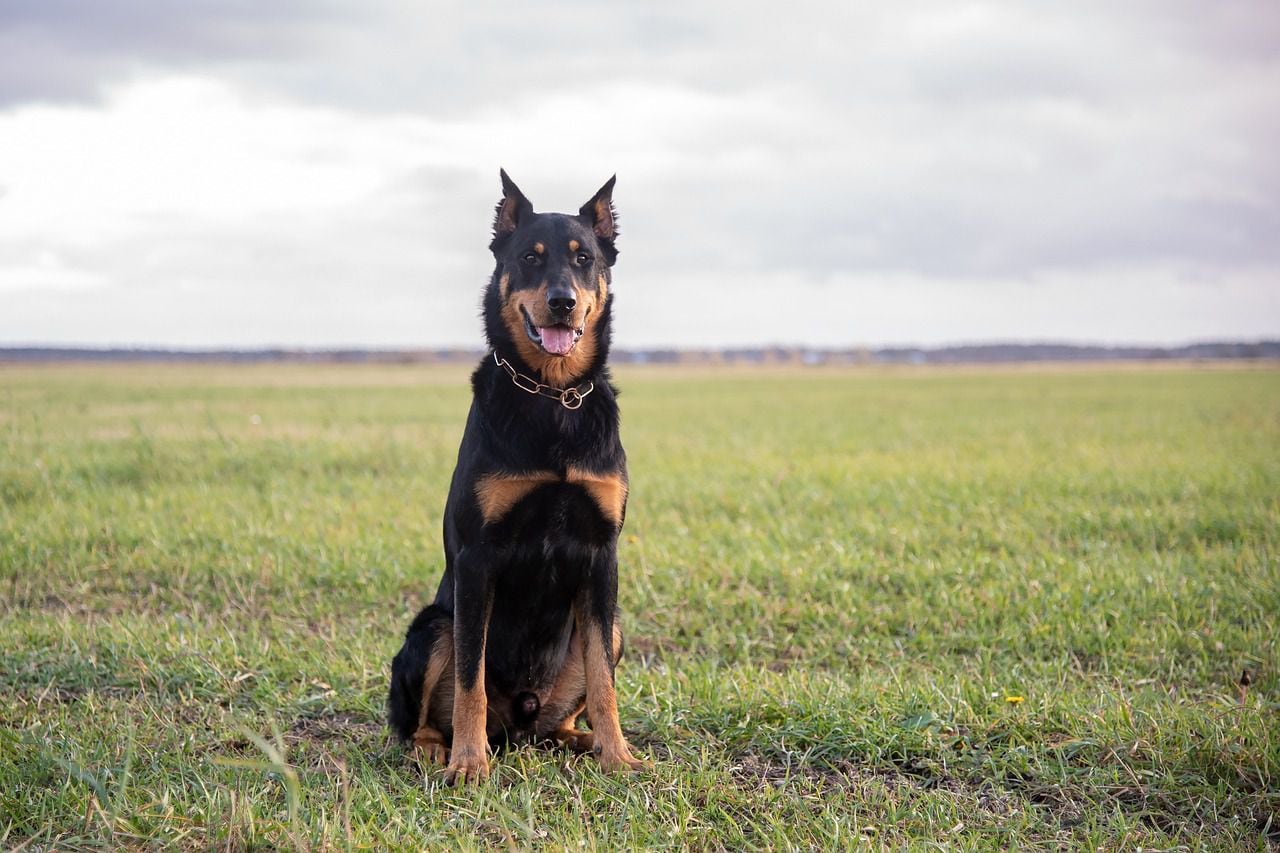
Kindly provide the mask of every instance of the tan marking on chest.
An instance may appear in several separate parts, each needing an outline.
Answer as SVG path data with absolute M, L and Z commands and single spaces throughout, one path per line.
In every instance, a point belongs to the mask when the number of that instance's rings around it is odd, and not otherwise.
M 560 478 L 553 473 L 544 471 L 524 474 L 492 474 L 481 477 L 475 485 L 476 497 L 485 523 L 491 523 L 502 518 L 521 500 L 539 486 L 551 483 L 560 482 Z
M 567 482 L 582 486 L 597 505 L 604 518 L 616 526 L 621 526 L 624 508 L 628 491 L 627 485 L 619 473 L 595 473 L 575 468 L 569 468 L 566 477 Z

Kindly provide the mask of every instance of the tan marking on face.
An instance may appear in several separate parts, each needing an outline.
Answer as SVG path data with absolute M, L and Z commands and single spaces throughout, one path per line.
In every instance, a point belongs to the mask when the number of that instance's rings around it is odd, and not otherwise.
M 510 274 L 504 272 L 499 280 L 499 287 L 500 297 L 504 302 L 507 298 L 509 293 L 510 278 Z
M 604 518 L 616 527 L 621 527 L 628 490 L 627 484 L 619 473 L 599 474 L 571 467 L 567 471 L 566 478 L 568 482 L 582 486 L 597 506 Z
M 545 254 L 545 245 L 540 242 L 536 242 L 533 247 L 534 252 L 540 255 Z
M 475 491 L 484 522 L 488 524 L 501 519 L 521 500 L 539 486 L 561 481 L 553 472 L 534 472 L 527 474 L 506 475 L 502 474 L 492 474 L 481 477 L 475 485 Z
M 569 387 L 584 374 L 594 358 L 597 344 L 595 329 L 602 312 L 598 309 L 604 302 L 601 294 L 574 285 L 576 305 L 569 321 L 574 328 L 583 328 L 585 332 L 568 355 L 562 356 L 547 353 L 527 336 L 521 307 L 537 327 L 551 325 L 546 302 L 547 283 L 543 282 L 537 289 L 511 292 L 504 302 L 501 316 L 521 358 L 537 372 L 544 383 L 559 388 Z
M 599 275 L 597 282 L 597 286 L 599 293 L 599 301 L 602 306 L 607 301 L 609 289 L 607 280 L 603 275 Z
M 568 246 L 569 244 L 569 250 L 571 253 L 575 253 L 579 250 L 580 246 L 579 241 L 575 240 L 570 240 Z

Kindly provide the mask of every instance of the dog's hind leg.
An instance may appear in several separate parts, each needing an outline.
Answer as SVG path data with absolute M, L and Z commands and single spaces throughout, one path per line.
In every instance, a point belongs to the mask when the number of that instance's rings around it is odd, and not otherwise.
M 593 733 L 577 729 L 577 720 L 585 709 L 586 685 L 581 635 L 575 630 L 571 637 L 564 662 L 543 703 L 539 737 L 552 739 L 575 752 L 588 752 L 594 747 Z
M 452 621 L 447 611 L 433 605 L 423 609 L 411 624 L 402 647 L 393 660 L 391 685 L 388 700 L 389 723 L 400 739 L 411 743 L 433 763 L 443 764 L 446 757 L 446 736 L 440 729 L 442 719 L 446 728 L 452 712 L 453 651 L 452 640 Z
M 444 736 L 438 729 L 431 725 L 432 701 L 443 681 L 449 688 L 440 699 L 447 699 L 445 713 L 447 719 L 452 713 L 453 650 L 451 623 L 446 623 L 447 630 L 442 630 L 433 645 L 422 683 L 420 708 L 417 727 L 413 736 L 414 747 L 421 752 L 428 762 L 442 766 L 447 763 L 447 749 Z
M 593 751 L 595 746 L 594 732 L 579 729 L 576 722 L 586 709 L 587 682 L 585 668 L 586 664 L 580 632 L 575 630 L 565 662 L 548 696 L 545 709 L 553 712 L 551 720 L 568 710 L 568 714 L 549 735 L 553 739 L 574 752 L 583 753 Z M 613 626 L 613 651 L 615 665 L 622 657 L 624 645 L 621 629 L 615 622 Z

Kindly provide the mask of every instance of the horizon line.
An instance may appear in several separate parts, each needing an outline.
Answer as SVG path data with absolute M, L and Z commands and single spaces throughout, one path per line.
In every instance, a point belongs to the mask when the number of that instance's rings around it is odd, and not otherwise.
M 912 350 L 927 351 L 1000 347 L 1022 348 L 1049 347 L 1084 349 L 1171 350 L 1215 346 L 1280 346 L 1280 335 L 1273 337 L 1239 338 L 1209 337 L 1157 343 L 1137 342 L 1111 342 L 1083 339 L 1023 338 L 959 339 L 942 343 L 897 342 L 891 343 L 856 343 L 816 345 L 778 342 L 705 345 L 654 344 L 610 347 L 613 353 L 671 352 L 686 353 L 709 353 L 757 350 L 829 353 Z M 491 347 L 464 345 L 435 346 L 400 344 L 383 345 L 360 343 L 290 344 L 271 343 L 234 345 L 209 344 L 189 345 L 157 343 L 128 343 L 0 342 L 0 352 L 32 351 L 138 352 L 195 354 L 276 352 L 311 354 L 360 352 L 394 354 L 399 353 L 485 353 Z

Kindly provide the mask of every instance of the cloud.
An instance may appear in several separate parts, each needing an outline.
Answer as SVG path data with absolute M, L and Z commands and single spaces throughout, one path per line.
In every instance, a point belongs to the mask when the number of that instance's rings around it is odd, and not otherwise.
M 626 343 L 895 340 L 934 342 L 996 335 L 1128 341 L 1280 333 L 1274 293 L 1280 268 L 1280 122 L 1272 93 L 1280 89 L 1280 17 L 1227 1 L 1210 16 L 1187 3 L 1089 4 L 1058 8 L 986 3 L 869 7 L 801 2 L 767 18 L 724 3 L 682 7 L 637 3 L 496 8 L 394 4 L 81 3 L 9 3 L 0 20 L 0 293 L 18 308 L 0 313 L 0 340 L 83 340 L 88 328 L 117 340 L 475 344 L 476 301 L 491 264 L 484 249 L 499 165 L 506 166 L 540 209 L 574 209 L 611 173 L 618 172 L 623 254 L 617 271 Z M 891 319 L 919 304 L 918 331 Z M 692 314 L 692 305 L 733 305 L 718 315 Z
M 747 272 L 733 277 L 731 300 L 694 277 L 680 277 L 673 288 L 685 296 L 680 308 L 642 329 L 633 309 L 649 296 L 641 284 L 624 294 L 617 321 L 620 338 L 654 346 L 679 347 L 693 340 L 712 346 L 774 344 L 832 347 L 1008 341 L 1059 341 L 1169 345 L 1191 340 L 1256 339 L 1275 336 L 1276 318 L 1280 316 L 1280 291 L 1270 270 L 1243 271 L 1227 277 L 1194 278 L 1170 268 L 1144 268 L 1086 278 L 1071 274 L 1047 274 L 1031 278 L 984 277 L 964 283 L 948 277 L 908 273 L 862 272 L 834 275 L 817 285 L 804 274 Z M 708 326 L 706 317 L 718 317 L 721 322 Z
M 265 4 L 214 2 L 210 0 L 158 4 L 138 0 L 11 0 L 0 13 L 0 105 L 18 106 L 27 103 L 98 103 L 111 85 L 159 72 L 169 73 L 205 69 L 232 70 L 239 64 L 283 64 L 312 60 L 325 46 L 327 32 L 356 22 L 355 8 L 345 15 L 326 5 L 287 0 Z

